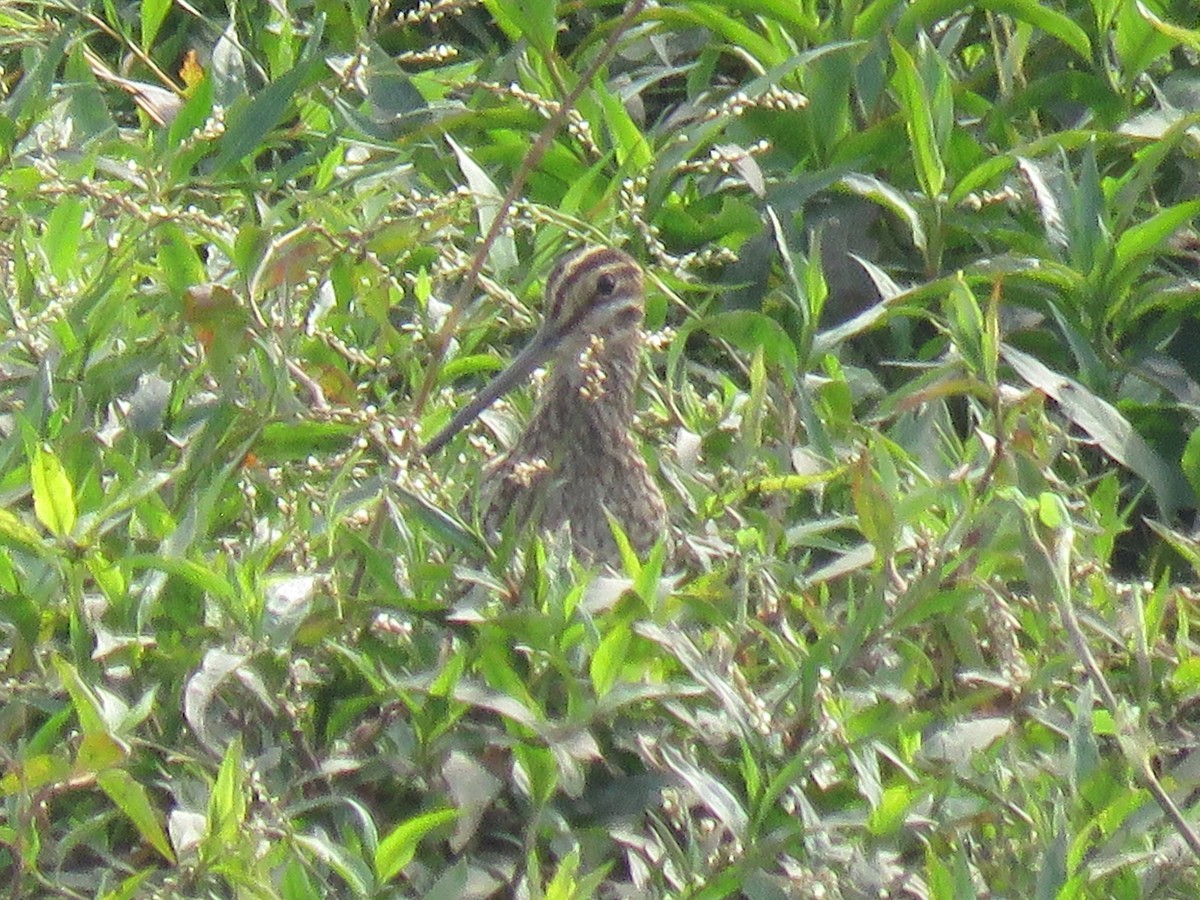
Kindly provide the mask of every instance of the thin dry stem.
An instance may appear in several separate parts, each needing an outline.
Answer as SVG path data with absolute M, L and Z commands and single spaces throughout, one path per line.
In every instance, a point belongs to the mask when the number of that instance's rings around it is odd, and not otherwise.
M 413 406 L 413 418 L 420 417 L 437 381 L 447 346 L 458 325 L 490 249 L 507 220 L 509 211 L 522 190 L 527 179 L 549 148 L 551 142 L 567 121 L 571 111 L 600 70 L 611 58 L 621 37 L 644 6 L 646 0 L 632 0 L 615 26 L 604 46 L 580 77 L 575 87 L 548 121 L 518 168 L 490 226 L 472 259 L 471 264 L 452 303 L 451 309 L 432 343 L 432 356 Z

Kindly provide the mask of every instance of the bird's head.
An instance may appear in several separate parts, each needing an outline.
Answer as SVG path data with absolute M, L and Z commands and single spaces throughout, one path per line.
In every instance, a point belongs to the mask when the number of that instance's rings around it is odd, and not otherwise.
M 641 269 L 630 256 L 613 248 L 589 246 L 572 251 L 561 258 L 547 279 L 545 294 L 545 318 L 542 326 L 521 352 L 453 418 L 448 425 L 425 446 L 424 453 L 429 455 L 444 447 L 461 429 L 540 366 L 553 359 L 561 366 L 575 366 L 567 376 L 573 384 L 587 379 L 586 365 L 595 365 L 604 355 L 636 349 L 644 316 L 644 289 Z

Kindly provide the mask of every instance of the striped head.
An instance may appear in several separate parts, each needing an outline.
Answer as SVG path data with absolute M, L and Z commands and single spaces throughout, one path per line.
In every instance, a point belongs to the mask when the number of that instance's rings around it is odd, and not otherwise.
M 547 280 L 545 292 L 545 319 L 538 332 L 512 362 L 455 415 L 447 426 L 424 447 L 424 454 L 430 455 L 443 447 L 463 428 L 494 402 L 526 378 L 537 368 L 553 358 L 561 365 L 583 365 L 583 360 L 594 353 L 633 352 L 640 340 L 644 311 L 644 290 L 641 270 L 632 258 L 619 250 L 603 247 L 588 246 L 569 252 L 558 261 Z
M 563 343 L 572 339 L 587 340 L 593 335 L 619 341 L 622 337 L 639 335 L 644 313 L 644 290 L 641 270 L 633 259 L 621 251 L 603 247 L 585 247 L 563 255 L 547 279 L 545 320 L 542 331 L 553 344 L 549 353 L 554 354 Z

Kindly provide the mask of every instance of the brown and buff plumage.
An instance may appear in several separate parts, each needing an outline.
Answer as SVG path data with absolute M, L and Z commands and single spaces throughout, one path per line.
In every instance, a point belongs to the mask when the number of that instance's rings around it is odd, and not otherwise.
M 641 270 L 627 254 L 608 248 L 586 247 L 563 256 L 546 282 L 546 321 L 527 347 L 424 448 L 427 454 L 437 451 L 482 411 L 546 361 L 553 363 L 535 412 L 513 447 L 486 469 L 480 493 L 484 528 L 497 532 L 509 521 L 551 532 L 568 527 L 576 555 L 586 562 L 615 563 L 620 557 L 605 513 L 613 515 L 639 554 L 644 555 L 667 533 L 666 508 L 632 433 L 643 334 L 644 294 Z

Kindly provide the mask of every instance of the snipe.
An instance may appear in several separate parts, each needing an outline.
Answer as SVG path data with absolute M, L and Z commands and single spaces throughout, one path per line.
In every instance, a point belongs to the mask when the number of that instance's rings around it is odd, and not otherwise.
M 513 447 L 485 469 L 480 495 L 484 529 L 495 533 L 508 521 L 552 532 L 568 526 L 576 556 L 587 562 L 616 562 L 620 556 L 605 512 L 615 518 L 638 553 L 644 556 L 667 532 L 665 505 L 632 433 L 643 334 L 644 294 L 641 270 L 629 256 L 611 248 L 587 247 L 566 254 L 556 265 L 546 283 L 544 324 L 521 353 L 423 448 L 432 455 L 491 404 L 547 361 L 553 363 L 535 412 Z

